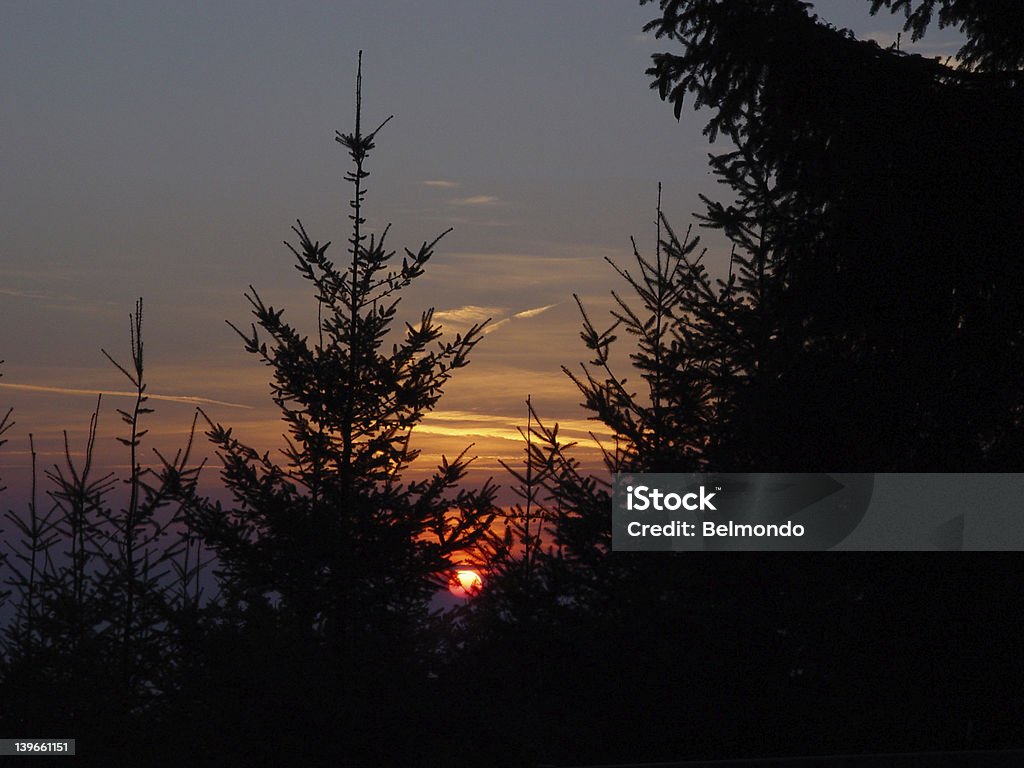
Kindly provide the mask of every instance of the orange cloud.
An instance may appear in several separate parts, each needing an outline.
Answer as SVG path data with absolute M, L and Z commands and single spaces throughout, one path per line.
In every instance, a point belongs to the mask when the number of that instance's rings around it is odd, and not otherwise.
M 507 314 L 508 310 L 501 307 L 484 307 L 471 305 L 435 312 L 434 318 L 442 322 L 457 326 L 467 326 L 490 319 L 492 322 L 484 329 L 483 334 L 492 333 L 512 321 L 518 319 L 531 319 L 558 305 L 556 303 L 543 306 L 520 311 L 495 321 L 496 316 Z
M 526 319 L 534 317 L 556 306 L 557 306 L 557 303 L 518 312 L 512 316 L 513 318 L 522 319 Z
M 484 307 L 473 305 L 467 305 L 462 307 L 434 312 L 434 318 L 439 321 L 458 325 L 460 324 L 469 325 L 484 321 L 504 312 L 501 307 Z

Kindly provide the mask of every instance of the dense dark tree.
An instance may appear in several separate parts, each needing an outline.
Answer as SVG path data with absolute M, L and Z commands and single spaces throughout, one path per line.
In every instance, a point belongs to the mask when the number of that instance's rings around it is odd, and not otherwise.
M 1016 128 L 1024 114 L 1021 74 L 996 65 L 1009 60 L 1004 47 L 980 34 L 969 39 L 979 68 L 956 68 L 861 41 L 820 21 L 798 0 L 745 3 L 662 0 L 662 15 L 646 28 L 681 45 L 682 51 L 654 55 L 653 84 L 679 113 L 688 94 L 714 111 L 706 132 L 727 137 L 734 149 L 711 157 L 713 170 L 735 195 L 728 203 L 708 201 L 706 220 L 763 265 L 759 269 L 771 287 L 770 323 L 755 348 L 740 351 L 738 362 L 757 374 L 737 397 L 730 443 L 714 463 L 723 468 L 869 470 L 1011 469 L 1020 464 L 1023 363 L 1024 263 L 1019 256 L 1024 238 L 1024 149 Z M 979 6 L 971 13 L 989 27 L 993 17 Z
M 134 405 L 119 412 L 128 434 L 117 439 L 127 451 L 129 468 L 125 476 L 98 472 L 95 459 L 101 402 L 91 416 L 82 458 L 76 458 L 65 432 L 65 461 L 45 471 L 45 500 L 40 504 L 34 439 L 29 435 L 33 484 L 25 509 L 9 509 L 3 514 L 11 535 L 5 541 L 9 556 L 2 583 L 14 593 L 13 608 L 0 634 L 3 667 L 0 671 L 0 721 L 17 733 L 76 733 L 134 753 L 146 739 L 139 738 L 178 683 L 176 673 L 182 659 L 178 628 L 200 599 L 193 586 L 198 566 L 195 549 L 182 534 L 183 520 L 177 498 L 195 485 L 200 469 L 191 465 L 188 447 L 168 459 L 156 452 L 150 467 L 145 465 L 141 449 L 145 435 L 144 417 L 151 412 L 145 390 L 141 299 L 131 319 L 131 362 L 125 367 L 106 355 L 134 386 Z
M 993 56 L 961 70 L 857 40 L 809 15 L 809 4 L 788 0 L 743 3 L 665 0 L 651 28 L 680 47 L 654 58 L 654 83 L 679 113 L 687 97 L 713 110 L 707 133 L 732 145 L 711 158 L 712 169 L 732 197 L 726 203 L 707 198 L 702 223 L 722 230 L 734 246 L 726 268 L 710 272 L 691 232 L 679 238 L 659 210 L 657 250 L 627 267 L 612 265 L 625 284 L 606 326 L 584 312 L 582 337 L 592 358 L 571 372 L 592 415 L 616 436 L 604 452 L 608 471 L 860 471 L 1013 469 L 1021 461 L 1023 275 L 1021 260 L 1024 152 L 1016 130 L 1024 113 L 1017 73 L 998 69 Z M 1024 672 L 1012 649 L 1021 636 L 1020 597 L 1005 587 L 1022 573 L 1019 558 L 962 559 L 939 568 L 923 557 L 749 553 L 724 557 L 610 552 L 608 486 L 580 470 L 555 433 L 536 421 L 532 448 L 543 472 L 543 504 L 559 510 L 526 584 L 522 550 L 511 550 L 494 595 L 482 594 L 471 612 L 466 657 L 472 672 L 494 685 L 495 658 L 517 658 L 538 680 L 508 706 L 530 722 L 541 758 L 569 763 L 676 759 L 699 755 L 786 754 L 1005 746 L 1019 739 L 1014 693 Z M 568 745 L 543 715 L 571 711 L 576 742 Z M 990 657 L 962 658 L 957 649 L 980 646 L 991 634 L 1000 638 Z M 975 682 L 962 693 L 953 668 Z M 572 662 L 549 649 L 572 648 Z

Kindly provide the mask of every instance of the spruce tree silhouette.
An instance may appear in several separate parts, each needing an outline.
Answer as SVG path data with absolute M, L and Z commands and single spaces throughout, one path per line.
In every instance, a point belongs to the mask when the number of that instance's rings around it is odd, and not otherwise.
M 133 385 L 134 405 L 118 412 L 129 431 L 117 439 L 128 452 L 129 469 L 125 477 L 99 471 L 96 453 L 102 397 L 91 415 L 84 452 L 77 458 L 66 433 L 64 461 L 45 471 L 48 503 L 40 507 L 35 441 L 29 434 L 32 476 L 30 496 L 25 510 L 7 509 L 3 515 L 13 534 L 5 543 L 11 555 L 2 581 L 14 594 L 14 609 L 0 634 L 3 665 L 0 675 L 0 723 L 20 732 L 74 732 L 137 757 L 148 750 L 148 730 L 158 720 L 168 692 L 176 688 L 182 650 L 178 631 L 192 604 L 176 588 L 175 574 L 191 582 L 198 564 L 181 560 L 189 547 L 179 534 L 184 521 L 179 496 L 191 494 L 202 467 L 190 465 L 190 444 L 168 459 L 156 451 L 153 466 L 143 464 L 144 418 L 149 412 L 142 339 L 142 299 L 131 316 L 130 335 L 131 363 L 124 367 L 104 350 L 104 354 Z
M 345 178 L 353 186 L 346 266 L 337 266 L 328 255 L 329 244 L 312 240 L 300 222 L 293 228 L 299 243 L 289 246 L 300 274 L 314 288 L 318 325 L 312 341 L 284 318 L 284 311 L 267 305 L 253 287 L 247 294 L 256 321 L 248 332 L 235 327 L 247 350 L 272 369 L 271 393 L 289 432 L 283 463 L 242 444 L 227 427 L 211 423 L 208 433 L 222 461 L 222 479 L 234 500 L 229 506 L 193 499 L 194 528 L 216 554 L 225 610 L 233 613 L 220 655 L 210 662 L 223 677 L 233 667 L 240 677 L 262 675 L 255 702 L 229 681 L 239 706 L 252 715 L 246 731 L 274 727 L 274 717 L 286 717 L 290 726 L 312 734 L 316 722 L 345 741 L 344 754 L 350 758 L 360 742 L 369 750 L 373 734 L 384 728 L 389 749 L 416 739 L 414 725 L 388 730 L 387 724 L 407 714 L 418 685 L 427 685 L 427 605 L 433 593 L 448 583 L 454 558 L 477 545 L 495 515 L 494 488 L 488 483 L 476 491 L 460 487 L 469 461 L 466 452 L 443 462 L 426 480 L 404 481 L 403 476 L 419 453 L 409 444 L 412 432 L 441 396 L 443 387 L 480 339 L 483 323 L 445 341 L 430 309 L 395 333 L 401 292 L 422 274 L 443 234 L 396 260 L 386 245 L 387 228 L 378 236 L 365 232 L 365 162 L 384 123 L 368 133 L 363 130 L 361 55 L 356 81 L 355 131 L 335 136 L 353 162 Z
M 1024 299 L 1024 269 L 1018 254 L 1024 233 L 1024 149 L 1015 127 L 1024 115 L 1020 73 L 1005 69 L 1024 49 L 993 33 L 1003 4 L 946 3 L 949 19 L 966 20 L 968 60 L 979 66 L 956 68 L 861 41 L 810 16 L 807 3 L 791 0 L 736 4 L 704 0 L 661 0 L 662 15 L 645 28 L 682 45 L 682 51 L 654 55 L 653 84 L 679 115 L 687 95 L 714 112 L 705 130 L 711 138 L 722 132 L 736 148 L 712 157 L 712 169 L 735 197 L 727 203 L 709 201 L 705 223 L 722 229 L 739 248 L 758 255 L 772 294 L 771 325 L 737 363 L 754 374 L 735 400 L 731 441 L 714 463 L 735 468 L 852 471 L 1014 469 L 1021 459 Z M 920 10 L 913 23 L 926 24 Z
M 855 39 L 810 17 L 807 2 L 781 1 L 665 0 L 648 29 L 679 43 L 683 51 L 656 55 L 650 75 L 678 115 L 688 95 L 714 111 L 706 133 L 731 140 L 734 150 L 712 156 L 712 169 L 733 197 L 723 204 L 707 198 L 703 223 L 723 230 L 733 245 L 727 274 L 716 277 L 705 268 L 694 237 L 678 237 L 659 210 L 658 250 L 627 268 L 613 265 L 629 291 L 614 293 L 613 319 L 604 327 L 584 311 L 582 338 L 593 357 L 572 374 L 592 415 L 617 436 L 604 453 L 609 471 L 863 471 L 1016 469 L 1021 462 L 1023 279 L 1019 254 L 1024 216 L 1024 145 L 1017 136 L 1023 103 L 1015 72 L 984 70 L 981 35 L 977 68 L 957 70 Z M 1021 738 L 1013 697 L 1023 675 L 1011 647 L 1020 641 L 1020 593 L 1005 588 L 1020 571 L 1018 556 L 942 564 L 916 557 L 790 556 L 751 553 L 722 562 L 685 555 L 642 556 L 609 552 L 609 498 L 601 480 L 581 474 L 553 431 L 536 426 L 534 434 L 547 468 L 545 504 L 558 507 L 551 554 L 542 553 L 534 567 L 533 604 L 516 615 L 481 599 L 467 643 L 470 670 L 493 686 L 496 659 L 516 657 L 543 682 L 506 707 L 517 712 L 572 712 L 573 742 L 543 717 L 528 723 L 545 761 L 609 763 L 752 755 L 1005 746 Z M 546 633 L 547 645 L 573 648 L 573 664 L 555 658 L 519 629 L 526 624 Z M 990 634 L 1000 638 L 991 657 L 965 659 L 956 650 L 983 645 Z M 969 696 L 957 691 L 958 674 L 977 682 Z M 626 344 L 630 364 L 616 370 Z
M 581 300 L 576 296 L 583 320 L 582 339 L 594 358 L 578 372 L 562 367 L 584 396 L 584 406 L 615 435 L 614 447 L 604 449 L 604 461 L 609 472 L 682 472 L 703 470 L 710 436 L 714 431 L 722 398 L 718 385 L 723 373 L 720 367 L 727 354 L 723 345 L 733 329 L 728 327 L 727 305 L 736 287 L 733 277 L 719 288 L 709 276 L 702 262 L 704 253 L 695 254 L 700 241 L 689 232 L 680 241 L 662 215 L 660 184 L 656 214 L 656 242 L 654 258 L 642 256 L 633 240 L 634 269 L 620 266 L 611 259 L 606 259 L 639 301 L 639 308 L 617 291 L 611 291 L 616 304 L 611 325 L 600 331 L 590 319 Z M 611 360 L 618 332 L 635 341 L 636 348 L 629 351 L 630 372 L 638 373 L 643 383 L 642 393 L 633 391 L 627 377 L 614 370 Z M 712 317 L 722 322 L 708 324 Z

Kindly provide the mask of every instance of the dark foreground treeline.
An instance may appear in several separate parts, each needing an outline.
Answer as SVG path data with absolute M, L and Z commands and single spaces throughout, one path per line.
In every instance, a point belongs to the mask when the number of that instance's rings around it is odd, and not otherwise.
M 172 765 L 531 765 L 717 757 L 1020 747 L 1024 741 L 1024 558 L 1013 554 L 611 554 L 608 485 L 582 471 L 552 423 L 529 410 L 523 462 L 507 468 L 521 502 L 499 510 L 493 485 L 466 489 L 464 455 L 420 481 L 402 480 L 415 457 L 408 436 L 480 338 L 481 326 L 444 342 L 430 313 L 395 331 L 398 295 L 425 269 L 437 239 L 394 259 L 383 237 L 363 231 L 364 162 L 378 132 L 362 128 L 357 85 L 356 129 L 337 136 L 353 162 L 351 228 L 343 266 L 297 225 L 294 263 L 313 288 L 320 323 L 313 339 L 303 335 L 251 289 L 255 325 L 237 333 L 272 373 L 272 393 L 290 432 L 283 459 L 247 448 L 226 427 L 206 421 L 230 503 L 204 498 L 187 449 L 143 469 L 146 402 L 140 304 L 133 316 L 130 363 L 116 363 L 139 391 L 135 406 L 122 413 L 131 469 L 125 477 L 97 476 L 87 458 L 42 470 L 30 502 L 5 515 L 7 613 L 0 668 L 1 735 L 78 738 L 79 760 Z M 714 111 L 708 130 L 726 135 L 735 149 L 710 161 L 733 198 L 708 202 L 703 223 L 723 229 L 735 245 L 727 276 L 709 276 L 694 237 L 677 235 L 659 209 L 657 250 L 617 269 L 627 288 L 608 327 L 582 313 L 588 363 L 571 371 L 588 409 L 616 438 L 604 455 L 610 471 L 1019 471 L 1022 463 L 1024 148 L 1023 35 L 1003 2 L 873 2 L 911 13 L 907 28 L 922 33 L 934 11 L 969 35 L 959 70 L 860 41 L 813 20 L 796 0 L 739 3 L 665 0 L 651 29 L 683 45 L 656 58 L 650 74 L 678 111 L 687 92 Z M 466 606 L 444 616 L 430 615 L 429 600 L 465 559 L 486 567 L 486 588 Z M 614 367 L 625 342 L 632 356 L 628 372 Z

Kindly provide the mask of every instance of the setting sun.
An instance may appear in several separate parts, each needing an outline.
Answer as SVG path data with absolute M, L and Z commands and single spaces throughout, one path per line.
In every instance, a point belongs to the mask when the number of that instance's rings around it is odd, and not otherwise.
M 471 569 L 461 569 L 456 571 L 449 583 L 449 591 L 454 595 L 461 598 L 467 598 L 477 595 L 482 588 L 483 582 L 482 576 L 475 570 Z

